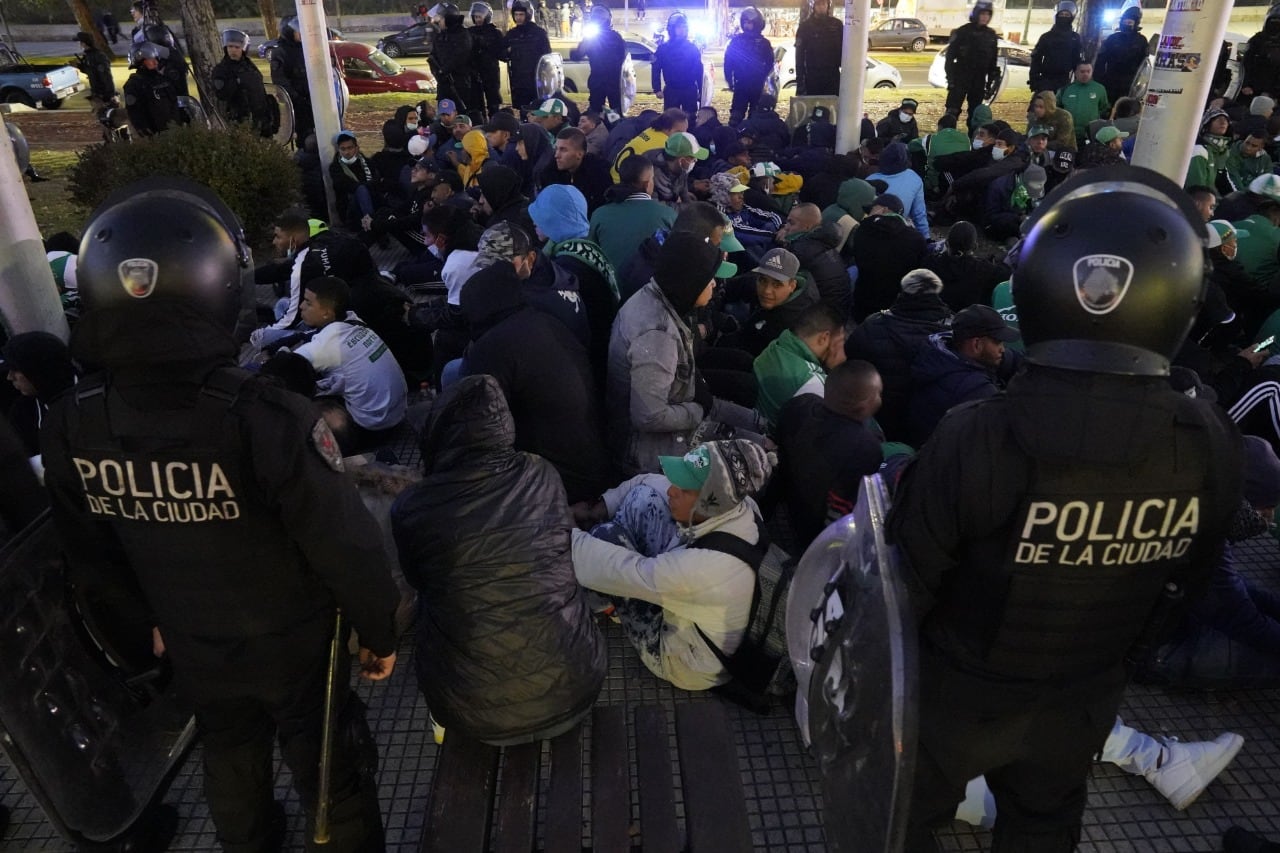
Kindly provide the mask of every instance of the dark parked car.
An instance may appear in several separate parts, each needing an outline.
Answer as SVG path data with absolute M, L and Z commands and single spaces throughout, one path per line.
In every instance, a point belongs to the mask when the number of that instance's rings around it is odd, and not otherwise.
M 432 49 L 436 29 L 431 23 L 419 22 L 399 32 L 384 37 L 377 42 L 377 48 L 391 58 L 396 58 L 404 56 L 429 55 Z
M 277 44 L 278 39 L 273 39 L 262 42 L 258 47 L 258 57 L 270 61 L 272 52 Z M 329 39 L 332 41 L 340 41 L 344 39 L 343 33 L 331 27 L 327 28 Z
M 920 20 L 912 18 L 892 18 L 881 23 L 870 30 L 868 37 L 869 49 L 878 49 L 899 48 L 916 52 L 924 51 L 930 42 L 927 28 Z

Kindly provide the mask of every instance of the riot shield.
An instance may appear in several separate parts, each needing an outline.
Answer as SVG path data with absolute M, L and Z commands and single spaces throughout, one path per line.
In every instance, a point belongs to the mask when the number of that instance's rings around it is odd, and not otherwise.
M 805 553 L 792 584 L 788 610 L 788 638 L 799 691 L 807 696 L 806 718 L 803 722 L 823 776 L 824 822 L 828 843 L 839 853 L 894 853 L 902 849 L 916 749 L 916 637 L 894 552 L 884 542 L 883 527 L 889 499 L 880 476 L 866 477 L 853 513 L 828 528 Z
M 699 99 L 699 108 L 712 106 L 712 100 L 716 90 L 716 80 L 714 64 L 708 61 L 703 63 L 704 70 Z
M 989 83 L 984 95 L 983 102 L 989 104 L 994 104 L 1004 92 L 1009 81 L 1008 68 L 1008 58 L 1002 54 L 997 60 L 998 74 L 997 78 Z
M 268 98 L 272 103 L 271 107 L 275 110 L 278 120 L 276 131 L 271 138 L 282 145 L 286 145 L 292 140 L 295 129 L 295 117 L 292 101 L 287 91 L 282 87 L 276 84 L 269 83 L 264 86 Z
M 179 710 L 170 690 L 143 673 L 129 680 L 106 662 L 67 599 L 63 559 L 54 529 L 47 513 L 0 550 L 0 747 L 59 833 L 78 845 L 110 842 L 125 834 L 153 800 L 160 798 L 195 737 L 194 719 Z
M 620 82 L 621 114 L 626 115 L 635 100 L 637 91 L 637 79 L 634 64 L 630 54 L 625 57 L 620 74 Z
M 186 116 L 188 124 L 198 127 L 209 128 L 210 122 L 201 102 L 196 98 L 189 96 L 178 96 L 177 99 L 179 111 Z
M 563 91 L 564 81 L 563 59 L 559 53 L 552 52 L 544 55 L 540 58 L 536 74 L 536 87 L 537 97 L 539 102 L 555 96 L 559 92 Z M 518 109 L 524 109 L 527 105 L 517 104 Z
M 12 144 L 19 174 L 25 173 L 30 164 L 30 156 L 29 145 L 21 129 L 14 123 L 6 120 L 5 125 Z

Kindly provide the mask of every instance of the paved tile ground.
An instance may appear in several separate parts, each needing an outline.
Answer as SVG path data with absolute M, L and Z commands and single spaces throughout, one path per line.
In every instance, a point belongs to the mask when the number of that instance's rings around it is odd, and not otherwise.
M 1235 761 L 1189 810 L 1178 814 L 1141 778 L 1129 776 L 1110 765 L 1096 765 L 1092 773 L 1084 839 L 1080 849 L 1086 853 L 1218 851 L 1222 830 L 1236 822 L 1280 838 L 1280 742 L 1274 734 L 1280 718 L 1280 690 L 1260 690 L 1225 693 L 1173 693 L 1135 686 L 1128 692 L 1122 713 L 1128 723 L 1148 732 L 1174 735 L 1184 740 L 1210 738 L 1227 729 L 1244 734 L 1247 743 Z M 757 851 L 825 851 L 820 802 L 816 769 L 801 744 L 788 710 L 780 708 L 765 717 L 730 707 Z M 370 721 L 382 752 L 381 794 L 390 850 L 417 850 L 436 753 L 413 674 L 413 634 L 402 641 L 396 677 L 387 685 L 363 685 L 358 689 L 370 707 Z M 608 626 L 610 670 L 599 701 L 631 707 L 654 703 L 666 708 L 671 721 L 675 703 L 721 700 L 676 690 L 650 677 L 625 645 L 616 626 Z M 13 810 L 13 823 L 0 848 L 6 851 L 73 849 L 55 835 L 11 767 L 0 761 L 0 799 Z M 198 746 L 183 764 L 164 800 L 179 809 L 179 832 L 171 850 L 214 850 L 213 829 L 202 799 Z M 1248 542 L 1240 552 L 1254 579 L 1272 578 L 1280 560 L 1280 550 L 1269 537 Z M 986 850 L 988 834 L 957 823 L 940 836 L 946 851 Z M 302 849 L 302 824 L 298 805 L 288 788 L 288 771 L 280 768 L 277 795 L 287 803 L 290 823 L 289 849 Z M 666 745 L 675 760 L 674 732 Z

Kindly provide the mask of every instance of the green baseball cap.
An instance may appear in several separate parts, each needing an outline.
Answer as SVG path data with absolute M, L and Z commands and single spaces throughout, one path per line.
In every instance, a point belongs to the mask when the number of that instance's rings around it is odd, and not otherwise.
M 561 116 L 567 115 L 567 108 L 563 100 L 555 98 L 551 98 L 542 102 L 539 108 L 531 112 L 530 115 L 538 117 Z
M 710 153 L 704 148 L 702 148 L 693 134 L 686 132 L 678 132 L 671 135 L 665 143 L 664 150 L 667 156 L 676 158 L 683 157 L 692 157 L 698 160 L 706 160 Z
M 711 466 L 710 455 L 707 446 L 699 446 L 682 457 L 670 456 L 658 456 L 663 473 L 671 483 L 678 488 L 693 491 L 700 491 L 709 478 Z

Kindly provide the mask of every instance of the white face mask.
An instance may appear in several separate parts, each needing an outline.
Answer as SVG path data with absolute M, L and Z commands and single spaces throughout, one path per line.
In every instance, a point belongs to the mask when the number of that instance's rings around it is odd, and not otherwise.
M 904 111 L 899 111 L 898 115 L 900 122 L 905 123 L 903 124 L 909 123 L 913 120 L 914 116 L 911 114 Z
M 353 156 L 351 157 L 339 157 L 340 162 L 344 164 L 349 165 L 356 163 L 358 156 Z
M 1005 156 L 1006 151 L 1002 148 L 996 147 L 992 147 L 992 157 L 993 161 L 998 161 L 1002 160 Z
M 694 167 L 695 163 L 690 163 L 683 167 L 683 171 L 687 174 L 691 172 Z
M 438 259 L 443 260 L 442 253 L 439 247 L 434 244 L 430 244 L 427 248 L 430 254 L 431 254 Z
M 1229 260 L 1234 260 L 1238 251 L 1238 242 L 1232 242 L 1222 244 L 1222 253 L 1225 258 Z
M 971 146 L 973 150 L 981 150 L 984 146 L 984 141 L 980 139 L 974 139 Z
M 406 131 L 410 133 L 414 132 L 418 129 L 419 125 L 417 122 L 406 122 L 405 127 Z

